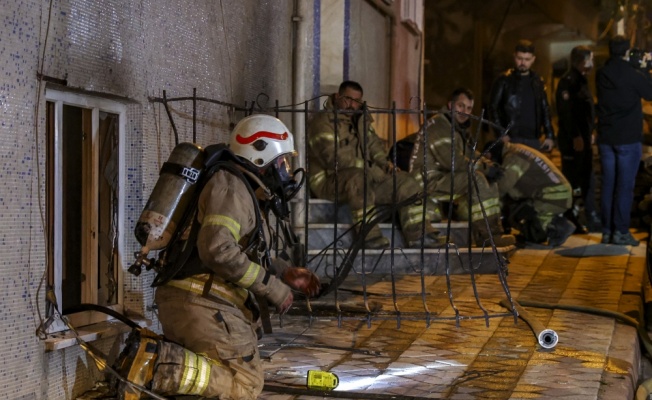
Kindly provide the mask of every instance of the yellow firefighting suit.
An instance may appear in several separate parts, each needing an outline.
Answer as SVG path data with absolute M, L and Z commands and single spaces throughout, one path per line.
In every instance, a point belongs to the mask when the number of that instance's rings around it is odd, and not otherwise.
M 451 192 L 451 179 L 453 183 L 453 201 L 459 202 L 459 209 L 462 213 L 457 216 L 463 219 L 470 218 L 464 214 L 470 197 L 471 203 L 471 213 L 470 217 L 474 239 L 477 245 L 482 245 L 489 236 L 480 203 L 481 198 L 492 233 L 496 239 L 501 238 L 502 233 L 501 214 L 498 189 L 496 183 L 489 183 L 483 171 L 488 167 L 487 161 L 482 159 L 477 163 L 473 172 L 476 178 L 478 186 L 478 194 L 472 184 L 472 193 L 468 193 L 469 185 L 469 165 L 472 161 L 471 156 L 473 151 L 468 145 L 467 127 L 456 124 L 453 148 L 451 114 L 447 108 L 443 108 L 436 116 L 427 121 L 426 130 L 420 130 L 412 139 L 415 144 L 410 162 L 410 171 L 417 181 L 424 186 L 424 172 L 428 195 L 437 202 L 449 201 Z M 514 243 L 513 238 L 505 236 L 503 241 L 497 245 L 509 245 Z M 425 133 L 426 138 L 425 158 L 423 147 Z M 453 175 L 453 156 L 450 151 L 454 150 L 454 170 Z
M 354 115 L 334 112 L 333 96 L 328 99 L 325 108 L 331 113 L 318 113 L 309 123 L 308 130 L 309 186 L 314 196 L 324 199 L 335 200 L 336 193 L 339 201 L 350 205 L 354 224 L 362 221 L 364 209 L 364 164 L 367 163 L 367 211 L 377 204 L 391 204 L 393 200 L 393 175 L 387 172 L 390 164 L 387 158 L 387 152 L 383 143 L 373 129 L 371 116 L 367 115 L 366 122 L 363 115 Z M 403 236 L 410 243 L 420 240 L 423 217 L 423 205 L 415 204 L 399 209 L 399 217 Z M 396 171 L 396 201 L 400 202 L 420 192 L 419 185 L 407 172 Z M 367 241 L 382 237 L 380 229 L 375 225 L 367 237 Z M 431 234 L 437 232 L 429 223 L 425 223 L 425 234 Z M 363 151 L 365 139 L 360 132 L 366 133 L 367 151 Z M 338 174 L 336 187 L 335 168 L 336 161 Z
M 257 217 L 253 199 L 243 181 L 229 171 L 221 169 L 212 176 L 202 191 L 199 199 L 197 219 L 201 224 L 196 245 L 201 265 L 207 273 L 193 274 L 182 279 L 174 279 L 156 289 L 155 299 L 165 338 L 189 350 L 168 357 L 168 361 L 155 363 L 151 384 L 152 390 L 163 395 L 190 394 L 222 399 L 256 399 L 262 390 L 264 378 L 257 347 L 257 336 L 255 330 L 256 308 L 251 305 L 250 296 L 255 293 L 278 307 L 290 296 L 290 288 L 263 267 L 256 254 L 250 255 L 244 253 L 249 237 L 257 233 Z
M 511 143 L 505 143 L 502 152 L 502 166 L 505 174 L 498 180 L 498 185 L 501 196 L 507 196 L 516 201 L 526 201 L 536 212 L 536 217 L 542 229 L 546 231 L 555 217 L 567 211 L 572 206 L 572 190 L 570 184 L 558 168 L 542 153 L 530 147 L 521 144 Z

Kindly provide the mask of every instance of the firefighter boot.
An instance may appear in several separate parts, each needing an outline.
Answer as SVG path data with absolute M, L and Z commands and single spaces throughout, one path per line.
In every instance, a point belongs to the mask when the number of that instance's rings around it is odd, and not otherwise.
M 362 239 L 364 236 L 364 242 L 363 247 L 366 249 L 385 249 L 390 246 L 390 242 L 388 238 L 384 237 L 378 225 L 374 225 L 370 227 L 366 225 L 362 225 L 355 229 L 355 236 L 356 240 Z
M 141 395 L 141 391 L 131 383 L 163 396 L 205 396 L 211 398 L 220 398 L 233 390 L 233 373 L 218 360 L 214 360 L 202 355 L 193 352 L 175 343 L 170 342 L 151 332 L 141 333 L 146 330 L 135 330 L 130 333 L 124 349 L 116 362 L 116 369 L 122 377 L 131 382 L 120 381 L 118 385 L 118 400 L 135 400 L 149 397 Z
M 364 241 L 363 246 L 366 249 L 384 249 L 389 247 L 390 243 L 389 239 L 385 238 L 382 233 L 382 232 L 377 224 L 371 225 L 367 223 L 363 223 L 365 213 L 363 209 L 359 209 L 355 210 L 351 210 L 352 218 L 354 225 L 354 241 L 362 240 Z M 369 207 L 366 213 L 371 213 L 373 208 L 374 207 Z
M 586 225 L 589 232 L 601 232 L 602 230 L 602 225 L 601 220 L 596 211 L 593 211 L 589 213 L 586 213 L 586 217 L 587 223 Z
M 564 217 L 572 223 L 575 227 L 574 234 L 586 234 L 590 231 L 583 225 L 581 223 L 578 219 L 578 214 L 579 210 L 577 206 L 573 206 L 564 213 Z
M 409 239 L 407 235 L 405 235 L 404 239 L 408 248 L 421 248 L 423 245 L 423 248 L 441 248 L 446 244 L 445 237 L 439 235 L 439 232 L 435 231 L 433 232 L 426 232 L 425 235 L 416 237 Z
M 471 226 L 473 238 L 477 247 L 491 246 L 491 237 L 493 241 L 496 247 L 504 247 L 514 245 L 516 241 L 515 237 L 510 234 L 506 234 L 503 232 L 502 223 L 498 214 L 487 218 L 490 230 L 487 229 L 487 223 L 483 220 L 473 221 Z
M 186 396 L 203 396 L 200 398 L 224 398 L 225 395 L 232 394 L 233 386 L 233 372 L 219 361 L 193 352 L 175 343 L 164 341 L 159 341 L 159 354 L 151 385 L 153 392 L 167 396 L 181 395 Z
M 526 201 L 515 204 L 513 204 L 509 211 L 509 220 L 511 225 L 518 230 L 522 238 L 527 242 L 538 243 L 542 243 L 546 242 L 548 238 L 546 232 L 543 228 L 541 222 L 538 217 L 537 212 L 530 203 Z
M 548 245 L 555 247 L 562 245 L 575 231 L 576 228 L 574 224 L 561 214 L 560 215 L 556 215 L 546 229 L 547 234 L 548 238 Z
M 158 335 L 143 329 L 144 330 L 133 330 L 127 338 L 125 346 L 116 362 L 116 369 L 122 378 L 135 385 L 132 385 L 124 381 L 118 381 L 118 399 L 123 400 L 136 400 L 141 398 L 141 391 L 137 389 L 136 385 L 140 387 L 149 388 L 153 375 L 154 367 L 158 354 Z
M 413 205 L 404 207 L 399 210 L 399 216 L 401 223 L 401 229 L 406 247 L 411 248 L 437 248 L 442 247 L 445 243 L 445 238 L 440 236 L 438 231 L 432 227 L 430 221 L 432 216 L 426 210 L 425 215 L 423 206 L 419 205 Z

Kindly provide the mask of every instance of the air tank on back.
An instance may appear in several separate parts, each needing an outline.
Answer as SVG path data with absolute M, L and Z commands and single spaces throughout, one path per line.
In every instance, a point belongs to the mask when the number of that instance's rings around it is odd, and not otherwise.
M 142 247 L 140 251 L 136 253 L 136 262 L 129 268 L 129 272 L 139 276 L 143 264 L 150 268 L 150 260 L 146 260 L 149 251 L 166 249 L 184 214 L 188 205 L 194 194 L 204 161 L 204 153 L 201 147 L 193 143 L 184 142 L 177 145 L 170 155 L 168 161 L 163 164 L 158 180 L 136 224 L 135 233 L 136 238 Z

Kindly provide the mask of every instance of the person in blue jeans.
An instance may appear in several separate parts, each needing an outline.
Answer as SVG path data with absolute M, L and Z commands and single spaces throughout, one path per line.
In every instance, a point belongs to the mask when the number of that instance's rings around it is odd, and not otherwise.
M 601 201 L 602 243 L 637 246 L 640 242 L 632 236 L 629 230 L 635 180 L 642 154 L 643 117 L 641 99 L 652 100 L 652 81 L 648 70 L 639 68 L 629 61 L 630 41 L 622 36 L 616 36 L 609 41 L 610 58 L 596 74 L 598 130 L 597 142 L 602 166 L 602 192 Z

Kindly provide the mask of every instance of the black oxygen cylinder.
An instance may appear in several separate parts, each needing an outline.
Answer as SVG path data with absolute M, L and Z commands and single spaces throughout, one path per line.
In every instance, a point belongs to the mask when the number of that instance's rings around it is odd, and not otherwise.
M 195 191 L 204 161 L 204 153 L 201 147 L 193 143 L 184 142 L 179 144 L 174 148 L 167 161 L 162 168 L 157 182 L 143 210 L 135 228 L 135 235 L 142 248 L 141 253 L 145 258 L 149 251 L 164 249 L 169 243 Z

